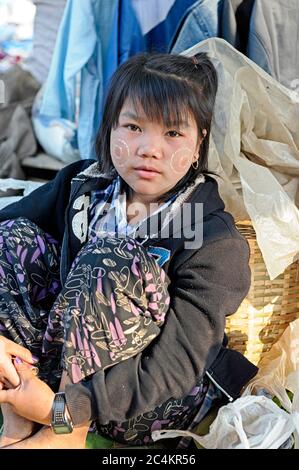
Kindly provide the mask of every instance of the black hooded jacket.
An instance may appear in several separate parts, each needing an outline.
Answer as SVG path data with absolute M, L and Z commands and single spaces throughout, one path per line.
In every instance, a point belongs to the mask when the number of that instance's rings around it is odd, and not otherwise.
M 103 425 L 111 421 L 121 422 L 152 410 L 170 398 L 179 399 L 186 395 L 205 372 L 230 400 L 237 398 L 244 385 L 256 374 L 257 368 L 238 352 L 225 347 L 225 316 L 235 313 L 250 287 L 249 252 L 248 243 L 236 229 L 232 216 L 224 211 L 224 204 L 218 193 L 217 181 L 206 175 L 205 182 L 198 184 L 182 196 L 181 201 L 191 203 L 191 223 L 185 232 L 179 235 L 171 228 L 167 238 L 161 232 L 143 241 L 143 245 L 152 251 L 167 253 L 163 267 L 170 280 L 169 290 L 171 302 L 161 334 L 141 353 L 106 370 L 94 374 L 91 378 L 66 387 L 66 397 L 69 410 L 75 424 L 79 424 L 95 418 Z M 70 164 L 59 172 L 54 180 L 39 188 L 16 203 L 10 205 L 0 211 L 0 221 L 25 216 L 62 243 L 61 269 L 61 279 L 64 283 L 74 258 L 87 239 L 89 216 L 90 194 L 93 189 L 107 187 L 113 177 L 99 173 L 97 164 L 91 159 Z M 202 245 L 185 249 L 192 232 L 202 234 Z M 193 209 L 196 203 L 202 203 L 203 217 L 198 217 Z

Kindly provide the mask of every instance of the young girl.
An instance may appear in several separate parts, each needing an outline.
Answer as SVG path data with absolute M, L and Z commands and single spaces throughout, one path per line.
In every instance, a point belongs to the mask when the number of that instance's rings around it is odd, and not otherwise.
M 0 381 L 1 385 L 0 398 L 4 415 L 4 432 L 1 445 L 7 448 L 83 447 L 90 422 L 95 421 L 99 432 L 125 444 L 140 445 L 151 443 L 151 431 L 162 428 L 190 429 L 202 419 L 216 400 L 233 400 L 257 370 L 240 354 L 225 347 L 225 316 L 235 312 L 248 291 L 250 281 L 248 244 L 236 229 L 231 215 L 225 212 L 215 180 L 206 172 L 211 122 L 217 87 L 217 74 L 206 54 L 189 57 L 178 55 L 144 54 L 135 56 L 119 67 L 112 78 L 96 146 L 99 162 L 81 161 L 65 167 L 52 181 L 0 212 Z M 32 422 L 44 425 L 35 435 Z M 37 362 L 40 377 L 35 376 Z

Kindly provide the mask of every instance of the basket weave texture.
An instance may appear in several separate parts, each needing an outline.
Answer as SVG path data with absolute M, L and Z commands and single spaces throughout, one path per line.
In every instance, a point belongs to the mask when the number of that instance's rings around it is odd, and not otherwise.
M 254 229 L 250 221 L 236 223 L 238 230 L 248 241 L 250 249 L 251 286 L 248 294 L 235 314 L 226 318 L 226 330 L 229 340 L 229 347 L 237 350 L 243 354 L 257 366 L 263 356 L 280 337 L 290 322 L 299 318 L 299 262 L 294 262 L 280 275 L 271 282 L 260 250 L 257 243 Z

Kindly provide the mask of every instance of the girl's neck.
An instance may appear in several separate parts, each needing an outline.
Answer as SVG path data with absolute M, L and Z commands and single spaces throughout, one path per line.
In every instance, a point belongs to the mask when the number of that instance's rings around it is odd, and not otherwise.
M 138 222 L 149 216 L 158 209 L 161 204 L 150 199 L 147 200 L 143 198 L 139 198 L 135 195 L 136 196 L 127 199 L 126 206 L 127 220 L 129 224 L 132 219 L 134 219 L 134 223 Z

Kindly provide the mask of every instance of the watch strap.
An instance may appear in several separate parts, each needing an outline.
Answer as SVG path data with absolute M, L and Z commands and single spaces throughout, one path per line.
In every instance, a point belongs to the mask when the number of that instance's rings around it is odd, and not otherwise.
M 67 434 L 73 432 L 73 424 L 71 419 L 68 413 L 67 414 L 67 409 L 65 395 L 62 391 L 55 394 L 52 409 L 52 417 L 51 426 L 53 430 L 56 434 Z

